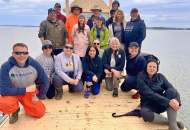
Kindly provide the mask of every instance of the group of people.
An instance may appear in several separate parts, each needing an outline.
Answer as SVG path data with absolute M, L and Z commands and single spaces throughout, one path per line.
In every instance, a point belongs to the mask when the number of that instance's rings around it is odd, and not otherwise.
M 96 4 L 92 10 L 93 14 L 92 17 L 86 22 L 85 17 L 82 13 L 82 9 L 77 4 L 71 8 L 72 15 L 66 19 L 66 17 L 60 13 L 61 7 L 61 3 L 56 3 L 53 8 L 48 9 L 48 15 L 47 19 L 41 22 L 40 26 L 39 35 L 38 35 L 42 43 L 42 50 L 43 52 L 34 59 L 29 56 L 28 47 L 23 43 L 18 43 L 13 46 L 12 56 L 1 66 L 0 77 L 0 90 L 1 94 L 0 99 L 0 111 L 6 114 L 12 114 L 9 123 L 14 124 L 18 119 L 18 114 L 20 110 L 18 100 L 24 107 L 26 113 L 35 117 L 42 117 L 45 113 L 45 107 L 41 100 L 47 98 L 51 99 L 54 97 L 58 100 L 62 99 L 63 89 L 63 85 L 68 85 L 68 89 L 70 93 L 81 92 L 84 90 L 84 84 L 86 84 L 86 88 L 84 97 L 88 98 L 91 92 L 96 96 L 100 91 L 100 87 L 103 79 L 105 79 L 106 85 L 106 89 L 113 92 L 113 97 L 118 97 L 118 90 L 121 77 L 121 73 L 126 65 L 125 70 L 127 74 L 121 86 L 121 90 L 125 92 L 129 91 L 133 89 L 137 90 L 136 94 L 131 97 L 135 99 L 141 98 L 141 115 L 145 121 L 169 124 L 169 130 L 176 130 L 183 129 L 184 126 L 182 122 L 176 120 L 177 111 L 180 109 L 181 103 L 179 94 L 163 75 L 157 72 L 159 67 L 159 60 L 154 58 L 148 59 L 141 55 L 141 44 L 146 36 L 146 27 L 144 21 L 141 19 L 137 8 L 133 8 L 130 13 L 131 19 L 128 23 L 125 19 L 124 11 L 117 8 L 120 6 L 119 1 L 115 0 L 113 2 L 113 8 L 110 12 L 111 16 L 106 22 L 105 19 L 100 13 L 102 11 Z M 168 118 L 161 116 L 160 113 L 167 110 Z

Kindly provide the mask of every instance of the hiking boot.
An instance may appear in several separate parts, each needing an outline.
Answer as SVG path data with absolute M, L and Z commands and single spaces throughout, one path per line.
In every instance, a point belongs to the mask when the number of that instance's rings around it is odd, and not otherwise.
M 15 112 L 11 114 L 11 119 L 10 117 L 9 123 L 11 124 L 15 123 L 18 119 L 18 114 L 20 110 L 20 106 Z
M 74 93 L 73 86 L 71 85 L 69 85 L 69 93 Z
M 56 100 L 61 100 L 62 98 L 63 91 L 62 87 L 60 88 L 56 88 L 56 91 L 57 93 L 55 97 Z
M 114 88 L 113 95 L 113 97 L 118 97 L 118 89 L 116 88 Z
M 44 96 L 40 99 L 42 100 L 46 99 L 46 96 Z
M 136 99 L 140 98 L 140 94 L 138 90 L 137 93 L 133 95 L 132 96 L 133 99 Z
M 85 93 L 84 97 L 87 98 L 88 98 L 90 94 L 90 90 L 87 88 L 85 92 Z

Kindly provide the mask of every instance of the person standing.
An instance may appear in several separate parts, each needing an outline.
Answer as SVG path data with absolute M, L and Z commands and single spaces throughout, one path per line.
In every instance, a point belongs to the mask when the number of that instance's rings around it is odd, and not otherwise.
M 59 3 L 55 3 L 54 9 L 55 9 L 57 17 L 57 19 L 61 20 L 63 23 L 66 23 L 66 17 L 62 14 L 61 13 L 61 4 Z M 48 16 L 47 18 L 49 18 Z
M 46 108 L 44 104 L 42 103 L 40 99 L 45 95 L 48 89 L 50 82 L 44 70 L 38 62 L 31 57 L 29 56 L 28 47 L 23 43 L 15 43 L 17 44 L 13 45 L 13 50 L 12 55 L 8 60 L 8 61 L 3 64 L 2 64 L 0 72 L 0 94 L 1 92 L 0 101 L 0 111 L 1 111 L 6 114 L 10 114 L 12 113 L 9 123 L 11 124 L 15 123 L 18 119 L 18 114 L 20 110 L 18 100 L 22 104 L 25 110 L 26 114 L 30 115 L 34 117 L 42 117 L 45 113 Z M 37 90 L 35 85 L 36 81 L 41 83 L 41 87 L 40 91 Z
M 71 7 L 71 11 L 73 14 L 67 18 L 66 25 L 66 27 L 69 33 L 69 40 L 70 42 L 74 42 L 71 36 L 72 32 L 73 26 L 78 23 L 78 18 L 79 16 L 82 12 L 82 8 L 77 5 L 73 5 L 75 6 Z M 86 24 L 86 19 L 84 23 Z
M 116 10 L 117 13 L 119 6 L 120 8 L 120 4 L 118 0 L 114 0 L 112 4 L 112 8 Z
M 111 9 L 110 12 L 111 17 L 106 21 L 107 29 L 109 25 L 113 23 L 113 19 L 115 14 L 116 9 Z
M 82 63 L 82 58 L 85 56 L 87 47 L 88 47 L 89 43 L 90 30 L 89 26 L 84 23 L 85 21 L 85 16 L 82 14 L 80 14 L 78 18 L 78 22 L 79 21 L 77 25 L 76 23 L 73 27 L 71 36 L 74 42 L 74 53 L 77 54 L 80 58 Z
M 137 8 L 133 8 L 131 11 L 130 16 L 131 16 L 131 20 L 127 23 L 125 31 L 125 47 L 128 48 L 130 43 L 133 42 L 137 42 L 139 45 L 139 54 L 141 51 L 142 41 L 145 39 L 146 35 L 146 26 L 143 19 L 142 21 L 141 19 Z M 126 50 L 126 57 L 128 57 L 130 55 L 127 49 Z
M 105 50 L 106 49 L 109 47 L 107 43 L 107 42 L 109 38 L 109 31 L 105 25 L 104 27 L 104 23 L 103 18 L 100 14 L 96 19 L 96 25 L 93 27 L 92 28 L 90 32 L 90 36 L 89 40 L 92 45 L 93 40 L 97 38 L 100 39 L 100 43 L 101 49 Z
M 38 61 L 45 71 L 47 75 L 50 80 L 50 85 L 48 90 L 46 94 L 47 95 L 42 98 L 43 99 L 45 99 L 47 97 L 48 99 L 52 99 L 55 95 L 55 89 L 53 83 L 53 78 L 55 74 L 54 63 L 54 56 L 52 52 L 53 50 L 52 42 L 49 40 L 44 40 L 42 44 L 42 47 L 43 53 L 42 53 L 35 58 L 36 61 Z M 41 84 L 40 83 L 38 84 L 37 85 L 38 90 L 42 89 L 41 88 Z
M 106 26 L 104 27 L 107 27 L 106 24 L 105 18 L 99 13 L 103 10 L 97 5 L 93 5 L 95 6 L 90 10 L 93 12 L 93 16 L 92 14 L 91 18 L 88 19 L 87 24 L 90 28 L 90 31 L 94 25 L 95 27 L 97 17 L 100 15 L 102 17 L 104 25 Z
M 40 38 L 42 44 L 44 40 L 50 40 L 52 43 L 53 47 L 53 51 L 54 55 L 57 55 L 62 52 L 64 44 L 66 43 L 64 42 L 68 42 L 69 35 L 64 23 L 56 18 L 56 13 L 55 9 L 51 8 L 49 9 L 48 10 L 48 16 L 49 18 L 41 22 L 40 25 L 38 37 Z

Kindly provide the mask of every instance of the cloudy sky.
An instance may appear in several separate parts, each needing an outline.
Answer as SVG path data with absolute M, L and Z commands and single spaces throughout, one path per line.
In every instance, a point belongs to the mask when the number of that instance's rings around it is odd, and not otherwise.
M 190 0 L 119 0 L 121 4 L 121 5 L 120 9 L 124 10 L 126 18 L 126 20 L 130 20 L 130 16 L 129 14 L 131 9 L 134 7 L 138 8 L 142 19 L 144 19 L 147 26 L 148 27 L 165 27 L 190 28 Z M 44 20 L 47 16 L 47 12 L 48 8 L 53 7 L 56 2 L 60 2 L 62 6 L 62 8 L 65 8 L 65 0 L 0 0 L 0 25 L 33 25 L 38 26 L 42 20 Z M 106 0 L 105 1 L 108 5 L 109 1 L 110 0 Z M 70 0 L 70 3 L 74 1 Z M 64 14 L 66 13 L 61 12 Z

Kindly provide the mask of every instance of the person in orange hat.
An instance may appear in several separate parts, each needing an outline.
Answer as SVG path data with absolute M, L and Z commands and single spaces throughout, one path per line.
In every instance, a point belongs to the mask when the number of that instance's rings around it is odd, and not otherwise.
M 78 23 L 78 18 L 79 16 L 82 12 L 82 8 L 81 8 L 77 5 L 75 5 L 71 7 L 71 12 L 74 13 L 70 16 L 68 18 L 66 22 L 66 27 L 69 33 L 69 41 L 73 43 L 73 40 L 71 36 L 72 32 L 73 26 Z M 86 21 L 85 19 L 85 23 L 86 25 Z

